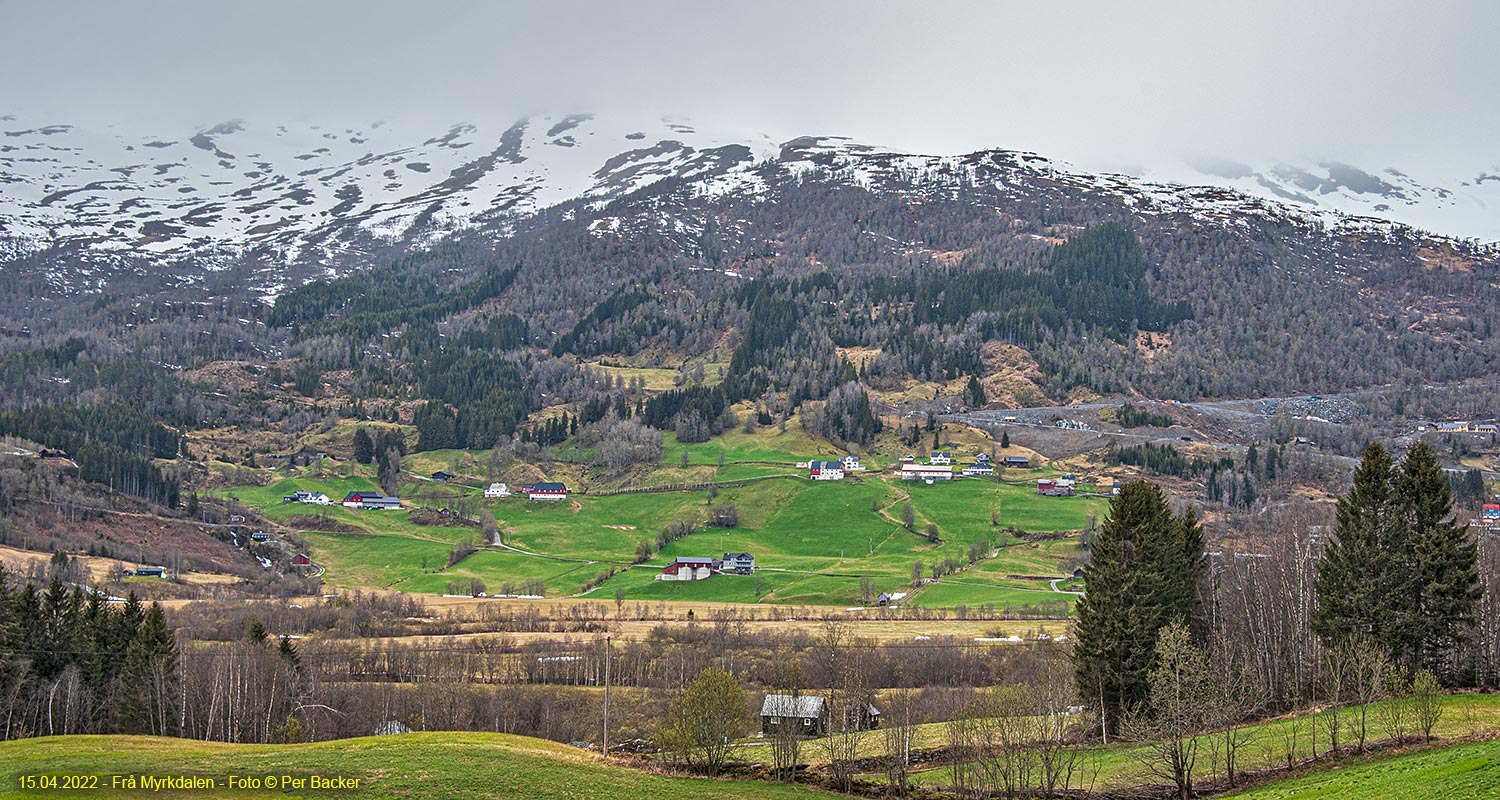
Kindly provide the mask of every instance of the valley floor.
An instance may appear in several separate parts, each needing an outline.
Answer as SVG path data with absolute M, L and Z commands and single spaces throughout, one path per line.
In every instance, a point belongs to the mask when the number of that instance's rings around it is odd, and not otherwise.
M 571 747 L 537 739 L 499 734 L 442 732 L 409 734 L 294 745 L 241 745 L 138 736 L 67 736 L 0 742 L 0 798 L 121 797 L 188 798 L 263 798 L 274 797 L 430 800 L 470 798 L 477 800 L 619 800 L 670 796 L 679 800 L 776 800 L 835 796 L 815 789 L 770 783 L 667 777 L 625 767 L 601 764 L 597 756 Z M 58 791 L 21 789 L 21 777 L 28 776 L 98 775 L 201 776 L 224 782 L 232 778 L 276 780 L 277 788 L 231 790 L 222 783 L 215 789 Z M 360 779 L 358 788 L 311 789 L 311 777 Z M 286 776 L 310 781 L 306 786 L 284 790 Z M 112 778 L 102 777 L 101 786 L 108 787 Z

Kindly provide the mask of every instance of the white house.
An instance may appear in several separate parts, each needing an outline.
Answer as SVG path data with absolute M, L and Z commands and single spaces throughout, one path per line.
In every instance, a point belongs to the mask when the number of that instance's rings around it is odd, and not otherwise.
M 900 464 L 896 472 L 897 477 L 906 480 L 922 480 L 930 483 L 936 480 L 951 480 L 953 476 L 952 467 L 945 465 L 935 465 L 908 462 Z
M 975 462 L 977 463 L 964 467 L 960 474 L 965 477 L 986 476 L 990 476 L 994 475 L 994 469 L 992 465 L 987 462 Z
M 306 504 L 327 505 L 331 505 L 331 501 L 325 493 L 305 491 L 298 491 L 291 495 L 283 496 L 283 502 L 294 502 Z
M 842 457 L 841 462 L 845 472 L 862 471 L 866 471 L 866 467 L 863 465 L 858 457 L 853 455 L 847 455 Z
M 929 460 L 931 464 L 938 465 L 950 465 L 952 462 L 952 453 L 945 451 L 931 451 Z
M 512 495 L 505 483 L 496 482 L 492 484 L 485 490 L 484 495 L 487 498 L 503 498 Z
M 815 480 L 835 481 L 844 479 L 844 469 L 841 462 L 831 461 L 813 461 L 809 463 L 810 477 Z

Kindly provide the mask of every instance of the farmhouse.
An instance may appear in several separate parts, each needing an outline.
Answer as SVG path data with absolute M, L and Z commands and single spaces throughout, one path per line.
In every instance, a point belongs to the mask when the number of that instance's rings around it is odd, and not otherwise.
M 751 554 L 743 552 L 741 553 L 725 553 L 721 563 L 721 571 L 744 575 L 752 574 L 754 567 L 754 559 Z
M 880 607 L 886 607 L 891 605 L 893 598 L 890 593 L 883 592 L 878 595 L 876 602 L 876 605 Z
M 813 695 L 791 695 L 769 694 L 764 697 L 761 713 L 763 733 L 771 734 L 784 730 L 784 726 L 792 726 L 798 736 L 821 736 L 834 724 L 824 697 Z M 872 705 L 866 704 L 858 710 L 851 709 L 851 718 L 845 728 L 852 730 L 871 730 L 879 727 L 880 712 Z
M 303 449 L 292 456 L 292 463 L 297 466 L 305 467 L 322 460 L 327 457 L 326 451 L 309 449 Z
M 1007 467 L 1030 468 L 1029 458 L 1021 456 L 1005 456 L 1002 463 Z
M 842 480 L 844 476 L 844 468 L 841 462 L 833 461 L 813 461 L 809 462 L 810 477 L 814 480 Z
M 1037 484 L 1037 494 L 1047 496 L 1073 496 L 1076 492 L 1076 481 L 1070 474 L 1060 478 L 1052 479 L 1038 479 Z
M 978 463 L 990 464 L 992 460 L 991 456 L 987 453 L 982 452 L 977 455 L 975 461 Z
M 326 505 L 330 505 L 331 501 L 326 494 L 320 492 L 298 491 L 291 495 L 283 496 L 283 502 L 294 502 L 307 504 Z
M 568 490 L 562 482 L 539 482 L 530 486 L 527 490 L 528 498 L 534 500 L 563 500 L 568 498 Z
M 502 498 L 510 496 L 511 493 L 505 483 L 496 482 L 492 484 L 485 490 L 484 495 L 487 498 Z
M 1436 424 L 1435 429 L 1439 432 L 1449 433 L 1460 432 L 1468 432 L 1470 423 L 1466 421 L 1453 421 L 1449 422 L 1440 422 Z
M 440 471 L 433 472 L 431 475 L 432 480 L 438 482 L 446 482 L 456 477 L 455 475 L 446 471 Z
M 353 509 L 376 510 L 399 510 L 401 506 L 400 499 L 394 496 L 387 496 L 378 491 L 369 491 L 365 492 L 350 492 L 340 503 L 345 507 Z
M 960 474 L 965 477 L 986 476 L 990 476 L 994 475 L 994 469 L 992 465 L 987 462 L 977 462 L 963 468 Z
M 721 562 L 715 559 L 704 557 L 678 557 L 671 563 L 664 567 L 661 573 L 655 576 L 655 580 L 665 580 L 688 581 L 705 579 L 710 577 L 720 568 Z
M 952 453 L 944 451 L 934 451 L 930 453 L 929 463 L 939 465 L 950 465 L 952 462 Z
M 271 536 L 269 532 L 261 530 L 262 531 L 255 531 L 250 534 L 250 539 L 254 542 L 268 542 Z
M 1480 433 L 1492 433 L 1490 434 L 1500 433 L 1500 425 L 1493 423 L 1479 423 L 1472 426 L 1473 432 Z
M 936 480 L 951 480 L 953 476 L 952 466 L 919 464 L 912 462 L 904 462 L 897 469 L 896 476 L 904 480 L 921 480 L 930 483 Z
M 160 566 L 152 566 L 150 567 L 137 567 L 134 571 L 134 575 L 142 577 L 148 577 L 165 578 L 165 568 Z
M 841 461 L 843 468 L 846 472 L 861 471 L 866 471 L 866 467 L 863 465 L 858 457 L 853 455 L 847 455 L 842 457 Z

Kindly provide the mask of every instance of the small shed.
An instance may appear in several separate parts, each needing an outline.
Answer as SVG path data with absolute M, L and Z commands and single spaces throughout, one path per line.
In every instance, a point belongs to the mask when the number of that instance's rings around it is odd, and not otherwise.
M 830 725 L 836 725 L 836 720 L 831 719 L 831 713 L 824 697 L 813 695 L 795 695 L 767 694 L 764 699 L 761 711 L 762 731 L 767 734 L 773 734 L 785 730 L 785 726 L 792 726 L 797 736 L 819 736 L 830 730 Z M 856 709 L 851 709 L 848 730 L 873 730 L 879 727 L 881 712 L 872 705 L 865 703 Z
M 803 696 L 768 694 L 764 699 L 761 711 L 762 731 L 768 735 L 780 732 L 791 726 L 798 736 L 819 736 L 823 734 L 827 721 L 825 697 L 811 695 Z

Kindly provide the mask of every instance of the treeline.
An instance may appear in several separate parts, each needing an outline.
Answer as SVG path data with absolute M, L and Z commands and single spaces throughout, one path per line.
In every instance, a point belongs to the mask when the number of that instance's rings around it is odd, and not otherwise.
M 1171 417 L 1165 414 L 1156 414 L 1139 409 L 1129 402 L 1124 402 L 1120 408 L 1118 414 L 1118 420 L 1121 426 L 1127 428 L 1146 426 L 1166 428 L 1175 424 Z
M 107 604 L 102 594 L 64 585 L 57 577 L 41 592 L 29 583 L 15 588 L 0 568 L 0 687 L 0 724 L 7 739 L 80 733 L 135 733 L 172 736 L 178 732 L 178 668 L 175 638 L 158 603 L 145 608 L 132 593 L 122 605 Z
M 630 342 L 645 332 L 646 320 L 638 321 L 634 336 L 627 340 L 628 333 L 603 338 L 597 334 L 600 326 L 651 299 L 651 295 L 635 287 L 621 289 L 598 304 L 569 331 L 555 340 L 551 348 L 552 355 L 559 356 L 571 352 L 585 355 L 624 352 L 630 348 Z M 580 342 L 581 338 L 591 333 L 595 335 L 585 342 Z
M 519 264 L 510 268 L 490 266 L 475 281 L 447 292 L 432 279 L 400 266 L 380 268 L 324 282 L 311 282 L 278 296 L 267 323 L 273 326 L 311 326 L 318 334 L 339 334 L 362 340 L 421 323 L 433 323 L 505 293 L 522 269 Z
M 485 449 L 493 446 L 500 437 L 513 434 L 522 420 L 537 407 L 520 367 L 513 358 L 484 351 L 446 348 L 412 365 L 422 396 L 441 402 L 427 404 L 422 426 L 425 435 L 418 444 L 418 450 L 461 447 L 472 449 Z
M 1157 445 L 1148 442 L 1138 445 L 1110 447 L 1105 454 L 1105 462 L 1112 465 L 1128 465 L 1141 467 L 1155 474 L 1179 477 L 1198 477 L 1212 470 L 1231 470 L 1235 461 L 1227 456 L 1212 460 L 1186 456 L 1170 444 Z
M 181 487 L 174 477 L 169 477 L 153 463 L 152 459 L 175 459 L 183 446 L 180 434 L 154 421 L 135 408 L 124 405 L 92 407 L 62 406 L 34 406 L 28 409 L 0 414 L 0 434 L 15 436 L 67 452 L 78 465 L 81 479 L 107 485 L 114 489 L 171 507 L 177 507 Z

